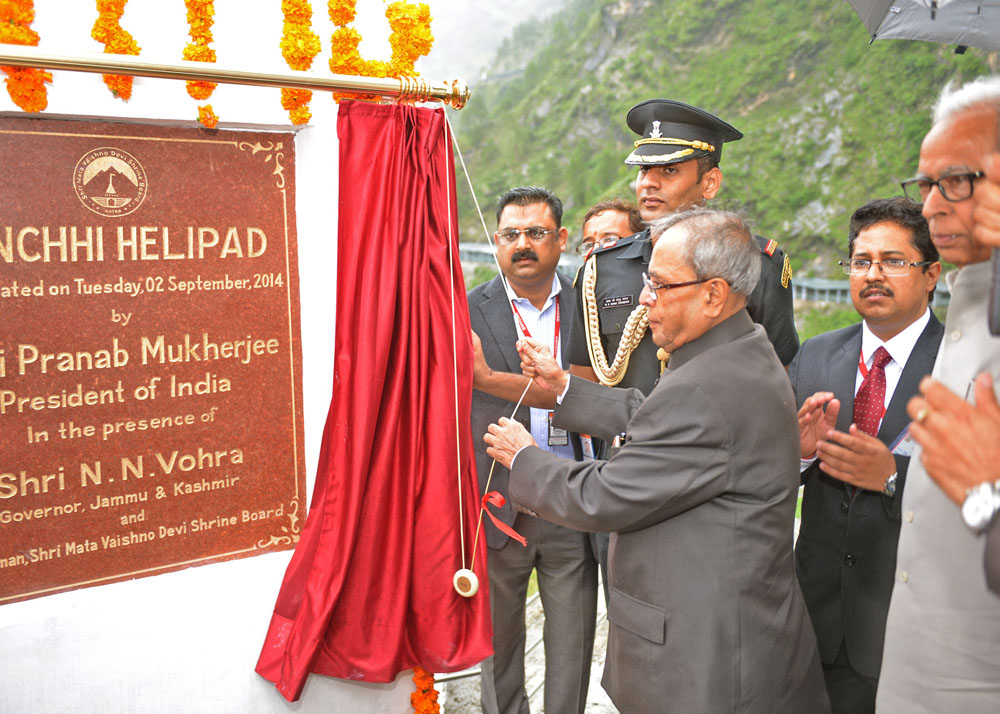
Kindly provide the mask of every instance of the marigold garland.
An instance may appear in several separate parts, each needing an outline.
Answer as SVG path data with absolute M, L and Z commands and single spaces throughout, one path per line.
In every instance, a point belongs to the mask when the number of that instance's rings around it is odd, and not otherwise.
M 96 0 L 98 15 L 91 33 L 92 38 L 105 45 L 104 53 L 130 55 L 138 55 L 141 49 L 131 34 L 121 27 L 120 22 L 127 0 Z M 132 91 L 133 76 L 123 75 L 103 74 L 103 80 L 114 96 L 126 101 L 130 99 Z
M 211 30 L 214 20 L 214 0 L 183 0 L 187 11 L 187 18 L 191 40 L 184 49 L 183 56 L 184 60 L 214 63 L 216 59 L 215 50 L 210 47 L 213 37 Z M 217 85 L 215 82 L 199 81 L 186 81 L 186 88 L 189 95 L 196 100 L 205 100 L 209 98 Z M 199 108 L 199 121 L 209 128 L 214 128 L 219 122 L 210 105 Z M 207 124 L 202 117 L 206 117 L 214 123 Z
M 309 70 L 313 60 L 320 50 L 320 38 L 311 30 L 312 10 L 310 3 L 306 0 L 282 0 L 282 10 L 284 17 L 282 39 L 280 45 L 283 57 L 290 68 L 297 70 Z M 305 124 L 312 116 L 308 106 L 313 93 L 308 90 L 282 88 L 281 93 L 281 101 L 283 108 L 287 110 L 292 124 Z
M 47 94 L 45 83 L 52 83 L 52 74 L 41 69 L 4 66 L 0 68 L 7 76 L 4 81 L 9 95 L 14 103 L 26 112 L 38 112 L 47 108 Z M 0 43 L 8 44 L 37 46 L 39 42 L 39 35 L 29 27 L 35 18 L 33 0 L 0 0 Z
M 426 3 L 413 4 L 403 0 L 398 0 L 388 5 L 385 14 L 392 31 L 389 41 L 392 52 L 390 61 L 366 60 L 359 53 L 358 46 L 362 38 L 356 30 L 345 26 L 356 17 L 356 0 L 328 0 L 328 10 L 330 18 L 337 27 L 331 38 L 331 56 L 329 66 L 332 73 L 356 76 L 385 77 L 418 76 L 413 67 L 417 59 L 428 54 L 434 41 L 431 31 L 432 16 Z M 334 93 L 335 101 L 345 97 L 358 98 L 357 96 Z M 378 100 L 378 95 L 365 95 L 361 99 Z
M 440 708 L 437 702 L 438 698 L 438 693 L 435 688 L 434 675 L 419 667 L 414 667 L 413 681 L 416 687 L 416 691 L 410 697 L 414 711 L 418 714 L 440 714 Z

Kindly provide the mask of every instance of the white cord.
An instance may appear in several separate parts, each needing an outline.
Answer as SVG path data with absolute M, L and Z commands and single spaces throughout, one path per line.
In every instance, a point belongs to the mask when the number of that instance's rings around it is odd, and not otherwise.
M 462 484 L 461 449 L 458 389 L 457 358 L 457 335 L 454 299 L 455 289 L 454 280 L 455 274 L 453 260 L 454 250 L 452 228 L 452 218 L 450 186 L 450 176 L 451 168 L 447 153 L 450 124 L 447 120 L 447 116 L 442 107 L 445 120 L 443 125 L 445 137 L 445 162 L 446 204 L 448 235 L 450 286 L 454 380 L 454 400 L 456 431 L 456 455 L 458 490 L 458 503 L 462 568 L 465 569 L 466 561 L 464 534 L 463 491 Z
M 453 148 L 458 156 L 486 237 L 493 247 L 493 257 L 500 277 L 504 285 L 506 294 L 510 295 L 511 291 L 500 265 L 496 254 L 497 246 L 487 227 L 472 184 L 471 179 L 447 113 L 447 108 L 443 108 L 448 131 L 451 135 Z M 473 547 L 470 570 L 474 570 L 476 551 L 475 545 L 478 541 L 482 523 L 483 507 L 481 506 L 478 512 L 476 535 L 473 541 Z M 453 350 L 456 360 L 455 366 L 456 394 L 456 423 L 457 421 L 457 352 L 455 352 L 455 329 L 454 306 L 452 306 L 453 344 Z M 530 378 L 509 419 L 513 420 L 531 386 Z M 491 465 L 484 492 L 488 493 L 496 462 L 494 458 Z M 461 510 L 462 496 L 461 477 L 459 473 L 459 490 L 460 524 L 461 529 Z M 451 239 L 451 214 L 449 209 L 449 242 Z M 465 563 L 464 542 L 463 534 L 463 550 L 462 554 L 463 568 Z

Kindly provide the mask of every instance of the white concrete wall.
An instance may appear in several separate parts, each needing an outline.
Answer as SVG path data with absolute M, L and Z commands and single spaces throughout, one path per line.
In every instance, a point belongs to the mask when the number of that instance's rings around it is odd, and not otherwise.
M 406 672 L 394 684 L 374 685 L 311 676 L 299 703 L 289 704 L 253 670 L 290 552 L 288 551 L 0 606 L 0 713 L 127 712 L 178 714 L 190 712 L 346 712 L 372 714 L 408 712 L 412 685 Z M 328 95 L 316 93 L 312 101 L 313 119 L 296 137 L 296 185 L 303 356 L 306 470 L 311 487 L 332 386 L 337 169 L 336 106 Z M 192 124 L 199 104 L 187 95 L 182 82 L 135 78 L 132 101 L 125 103 L 112 97 L 97 74 L 55 72 L 46 116 L 144 119 Z M 216 0 L 215 44 L 219 63 L 263 71 L 286 71 L 278 46 L 281 29 L 280 0 Z M 121 24 L 135 36 L 146 60 L 169 62 L 179 59 L 188 36 L 182 0 L 130 0 Z M 95 14 L 93 0 L 35 0 L 36 18 L 33 28 L 41 34 L 40 47 L 54 53 L 100 52 L 103 47 L 89 37 Z M 220 128 L 289 128 L 277 89 L 219 85 L 209 102 L 221 120 Z M 330 25 L 323 0 L 313 0 L 314 28 L 322 38 L 324 50 L 313 67 L 322 72 L 329 57 Z M 368 56 L 378 57 L 378 28 L 365 34 Z M 361 3 L 366 16 L 377 21 L 384 4 L 367 0 Z M 21 114 L 1 86 L 0 112 Z

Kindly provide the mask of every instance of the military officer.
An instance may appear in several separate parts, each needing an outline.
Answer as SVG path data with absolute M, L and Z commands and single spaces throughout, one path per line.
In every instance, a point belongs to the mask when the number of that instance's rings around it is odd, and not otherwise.
M 576 322 L 567 352 L 573 374 L 611 386 L 636 387 L 648 395 L 662 369 L 666 355 L 653 344 L 639 296 L 643 286 L 642 273 L 648 269 L 652 248 L 648 229 L 593 251 L 577 275 L 578 304 Z M 627 115 L 628 126 L 641 137 L 624 163 L 639 166 L 636 188 L 640 214 L 647 223 L 671 213 L 704 203 L 715 196 L 722 185 L 722 172 L 719 166 L 723 143 L 742 139 L 742 133 L 705 110 L 674 100 L 654 99 L 638 103 Z M 746 309 L 754 321 L 762 324 L 783 365 L 789 365 L 799 345 L 792 314 L 791 271 L 788 260 L 775 241 L 755 236 L 761 255 L 761 277 L 747 301 Z

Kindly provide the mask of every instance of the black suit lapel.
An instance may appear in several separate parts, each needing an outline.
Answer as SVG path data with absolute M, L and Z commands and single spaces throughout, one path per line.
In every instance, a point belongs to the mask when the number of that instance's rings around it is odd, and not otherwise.
M 846 433 L 853 420 L 854 398 L 858 364 L 860 357 L 862 336 L 861 323 L 858 323 L 857 328 L 836 352 L 831 356 L 830 373 L 830 380 L 831 390 L 841 402 L 841 407 L 837 422 L 837 429 Z
M 838 431 L 848 432 L 850 425 L 853 421 L 854 399 L 857 371 L 861 352 L 862 334 L 861 323 L 858 323 L 838 350 L 833 353 L 830 358 L 830 387 L 841 404 L 836 426 Z M 840 482 L 848 498 L 852 498 L 856 492 L 851 485 L 845 482 Z

